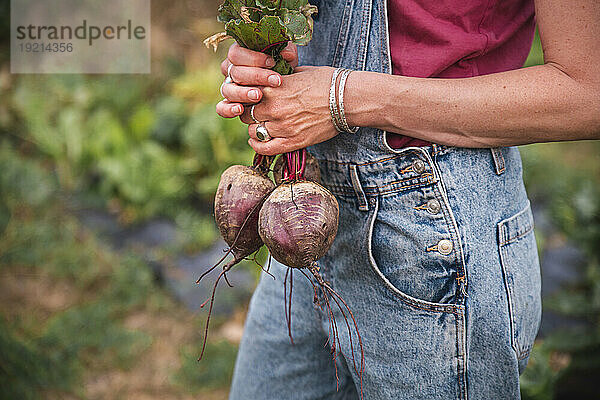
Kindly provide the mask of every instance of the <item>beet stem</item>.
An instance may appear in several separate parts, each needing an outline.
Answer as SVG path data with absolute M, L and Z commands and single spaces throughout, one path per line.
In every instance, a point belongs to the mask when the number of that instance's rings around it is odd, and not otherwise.
M 336 297 L 342 302 L 350 315 L 352 320 L 358 337 L 361 357 L 360 366 L 360 372 L 358 372 L 356 367 L 353 347 L 352 344 L 351 331 L 348 325 L 348 330 L 350 337 L 353 365 L 356 373 L 359 375 L 360 380 L 361 396 L 361 400 L 363 397 L 363 385 L 364 363 L 364 351 L 363 347 L 362 340 L 355 318 L 350 308 L 341 296 L 326 283 L 324 283 L 326 288 L 330 291 L 332 297 L 340 309 L 345 318 L 346 322 L 348 322 L 345 316 L 342 308 L 337 301 Z
M 333 357 L 332 359 L 334 366 L 336 378 L 336 391 L 339 390 L 339 377 L 338 375 L 336 357 L 337 359 L 337 349 L 339 346 L 339 350 L 341 353 L 341 344 L 339 338 L 339 333 L 337 329 L 337 324 L 327 295 L 323 288 L 322 288 L 329 316 L 331 330 L 332 330 L 333 341 L 331 341 L 331 349 Z M 338 347 L 336 346 L 336 341 L 337 339 Z
M 258 252 L 260 252 L 260 248 L 254 255 L 252 259 L 251 259 L 254 263 L 260 267 L 262 271 L 266 273 L 270 276 L 275 280 L 276 280 L 275 276 L 269 272 L 268 267 L 267 269 L 256 260 L 256 259 Z M 270 258 L 269 259 L 269 264 L 270 262 Z M 270 255 L 268 256 L 270 257 Z
M 294 205 L 298 211 L 299 208 L 294 199 L 293 187 L 293 183 L 290 183 L 289 187 L 290 187 L 291 196 L 291 200 Z
M 232 247 L 230 247 L 226 252 L 224 255 L 214 266 L 210 268 L 202 274 L 201 275 L 197 280 L 196 283 L 197 285 L 203 278 L 203 277 L 207 275 L 211 272 L 217 267 L 218 267 L 221 262 L 223 262 L 226 257 L 231 253 L 232 249 Z

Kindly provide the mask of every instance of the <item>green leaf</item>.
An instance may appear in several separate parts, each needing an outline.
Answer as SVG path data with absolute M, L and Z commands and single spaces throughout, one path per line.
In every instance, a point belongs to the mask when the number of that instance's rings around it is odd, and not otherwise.
M 288 34 L 293 42 L 299 45 L 306 45 L 312 38 L 313 25 L 312 18 L 308 17 L 300 11 L 284 9 L 281 14 L 281 17 Z
M 226 23 L 232 20 L 237 20 L 242 19 L 242 7 L 247 8 L 250 12 L 250 18 L 255 21 L 257 21 L 260 19 L 260 15 L 255 0 L 225 0 L 223 4 L 219 7 L 218 12 L 217 20 L 220 22 Z
M 308 0 L 282 0 L 281 8 L 285 8 L 291 10 L 302 10 L 300 9 L 306 6 L 309 5 Z
M 289 10 L 299 10 L 308 4 L 308 0 L 256 0 L 256 4 L 262 8 L 277 9 L 285 8 Z
M 281 0 L 256 0 L 256 4 L 261 8 L 276 9 L 280 7 L 280 4 Z
M 231 36 L 242 46 L 250 49 L 256 51 L 266 52 L 270 49 L 275 52 L 275 48 L 280 51 L 290 39 L 287 33 L 287 30 L 278 16 L 265 16 L 258 22 L 253 22 L 249 23 L 242 20 L 232 20 L 226 24 L 226 32 Z

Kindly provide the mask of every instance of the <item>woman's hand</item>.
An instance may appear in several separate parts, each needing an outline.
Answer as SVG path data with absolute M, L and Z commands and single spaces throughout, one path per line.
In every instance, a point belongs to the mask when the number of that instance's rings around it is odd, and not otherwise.
M 263 95 L 261 88 L 266 86 L 277 87 L 281 85 L 281 75 L 269 69 L 275 65 L 273 58 L 265 54 L 244 48 L 235 43 L 229 49 L 227 58 L 221 64 L 222 75 L 227 76 L 228 69 L 234 83 L 222 85 L 221 91 L 225 99 L 217 104 L 216 110 L 219 115 L 226 118 L 232 118 L 240 116 L 247 106 L 259 102 Z M 299 65 L 296 44 L 290 43 L 281 53 L 282 57 L 293 67 Z
M 249 124 L 248 131 L 250 136 L 249 144 L 258 154 L 271 155 L 279 154 L 307 147 L 327 140 L 338 134 L 331 121 L 329 106 L 329 90 L 333 68 L 329 67 L 297 67 L 295 73 L 282 77 L 282 84 L 278 87 L 264 87 L 262 99 L 254 108 L 254 116 L 258 121 L 263 122 L 272 140 L 265 142 L 259 141 L 256 136 L 256 129 L 258 125 L 251 117 L 249 106 L 240 118 L 244 123 Z
M 250 136 L 249 143 L 257 153 L 268 155 L 279 154 L 306 147 L 329 139 L 337 134 L 329 115 L 329 89 L 333 67 L 298 67 L 292 75 L 283 76 L 269 69 L 274 63 L 272 58 L 262 53 L 249 50 L 234 44 L 230 48 L 227 59 L 220 66 L 225 77 L 231 64 L 230 74 L 234 83 L 223 85 L 222 92 L 225 97 L 216 107 L 217 113 L 226 118 L 239 117 L 244 123 L 249 124 L 248 131 Z M 268 142 L 262 142 L 256 139 L 256 129 L 257 125 L 250 115 L 251 105 L 255 105 L 254 114 L 258 121 L 264 122 L 269 134 L 273 139 Z M 290 43 L 281 54 L 295 68 L 298 62 L 296 46 Z

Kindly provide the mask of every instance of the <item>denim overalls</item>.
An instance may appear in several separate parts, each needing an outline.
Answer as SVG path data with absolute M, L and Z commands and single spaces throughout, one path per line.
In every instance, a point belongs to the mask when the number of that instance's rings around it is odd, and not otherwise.
M 364 399 L 519 399 L 519 375 L 525 366 L 539 326 L 541 314 L 540 273 L 531 211 L 523 183 L 520 155 L 516 148 L 470 149 L 434 146 L 393 150 L 386 143 L 384 131 L 364 127 L 355 135 L 343 133 L 310 149 L 320 163 L 323 184 L 337 197 L 341 209 L 338 235 L 329 253 L 318 262 L 322 275 L 347 302 L 357 320 L 364 347 L 365 363 L 362 385 Z M 358 399 L 361 383 L 352 365 L 350 341 L 340 311 L 336 315 L 343 354 L 334 363 L 327 344 L 329 317 L 313 303 L 313 286 L 299 273 L 294 274 L 292 305 L 292 330 L 294 345 L 290 344 L 284 311 L 283 282 L 286 267 L 274 262 L 271 268 L 276 280 L 264 273 L 250 304 L 229 399 Z M 328 65 L 387 73 L 391 73 L 385 0 L 319 0 L 312 43 L 300 50 L 301 64 Z M 357 341 L 353 334 L 353 348 L 358 362 Z

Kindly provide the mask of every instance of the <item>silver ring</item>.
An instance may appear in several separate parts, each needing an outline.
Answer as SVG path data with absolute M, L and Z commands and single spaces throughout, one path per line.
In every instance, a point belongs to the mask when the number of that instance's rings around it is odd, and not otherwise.
M 272 138 L 269 134 L 266 128 L 264 123 L 260 123 L 257 127 L 256 130 L 256 135 L 258 140 L 262 142 L 267 142 L 271 140 Z
M 231 76 L 230 73 L 231 69 L 233 66 L 233 64 L 230 64 L 227 71 L 227 75 L 220 87 L 219 91 L 222 97 L 225 98 L 225 97 L 222 91 L 224 85 L 234 83 L 234 81 Z
M 224 95 L 222 90 L 224 85 L 233 83 L 233 80 L 229 77 L 227 77 L 223 82 L 220 87 L 219 91 L 221 95 L 221 97 L 225 98 L 226 96 Z
M 260 124 L 260 121 L 257 120 L 254 114 L 254 111 L 255 105 L 252 105 L 250 109 L 250 115 L 252 119 L 256 124 Z

